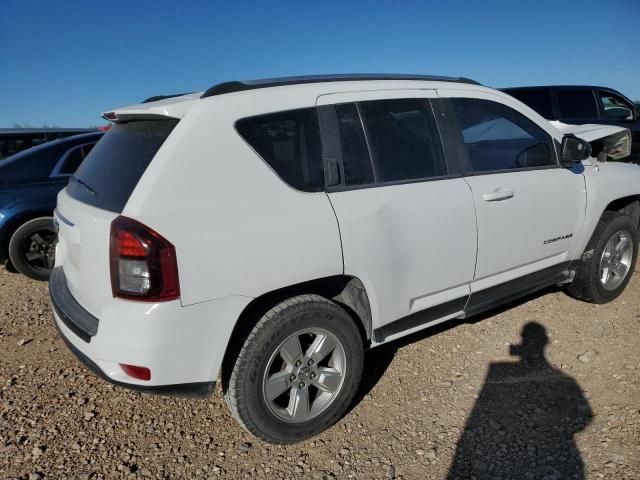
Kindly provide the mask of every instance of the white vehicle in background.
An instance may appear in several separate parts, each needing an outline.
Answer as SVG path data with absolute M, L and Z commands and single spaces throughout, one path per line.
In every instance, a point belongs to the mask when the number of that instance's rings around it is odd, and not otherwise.
M 223 83 L 203 92 L 117 109 L 103 115 L 114 123 L 59 196 L 55 214 L 60 234 L 50 289 L 56 324 L 69 347 L 93 370 L 112 383 L 145 390 L 203 395 L 211 392 L 219 373 L 227 403 L 236 419 L 251 433 L 269 442 L 288 443 L 311 437 L 335 423 L 352 403 L 362 375 L 364 350 L 439 323 L 476 314 L 546 286 L 564 284 L 571 295 L 597 304 L 614 300 L 627 285 L 636 262 L 640 216 L 640 166 L 592 159 L 588 142 L 554 126 L 513 97 L 466 79 L 393 75 L 341 75 Z M 614 134 L 619 148 L 629 148 L 629 132 L 620 128 L 591 126 L 590 140 Z

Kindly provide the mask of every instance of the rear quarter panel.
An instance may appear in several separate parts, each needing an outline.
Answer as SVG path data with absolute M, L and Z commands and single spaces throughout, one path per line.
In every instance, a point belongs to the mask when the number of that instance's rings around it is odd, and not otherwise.
M 337 222 L 326 193 L 301 193 L 286 185 L 236 132 L 234 126 L 236 119 L 273 111 L 272 101 L 264 101 L 265 95 L 252 97 L 252 91 L 243 94 L 214 97 L 200 102 L 181 121 L 159 151 L 137 186 L 122 214 L 139 220 L 162 234 L 176 246 L 183 306 L 233 295 L 255 297 L 278 288 L 313 279 L 343 273 L 343 259 Z M 277 101 L 281 110 L 314 106 L 315 97 L 310 97 L 308 101 L 294 97 Z

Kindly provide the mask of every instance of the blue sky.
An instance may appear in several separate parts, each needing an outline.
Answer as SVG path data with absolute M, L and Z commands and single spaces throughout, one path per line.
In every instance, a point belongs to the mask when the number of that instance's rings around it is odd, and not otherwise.
M 462 75 L 495 87 L 533 84 L 592 83 L 614 87 L 633 99 L 640 99 L 640 0 L 586 0 L 476 1 L 364 2 L 360 1 L 284 2 L 273 0 L 260 2 L 133 0 L 80 1 L 0 0 L 0 128 L 18 123 L 81 126 L 102 124 L 99 113 L 114 107 L 135 103 L 151 95 L 203 90 L 220 81 L 318 73 L 381 72 Z

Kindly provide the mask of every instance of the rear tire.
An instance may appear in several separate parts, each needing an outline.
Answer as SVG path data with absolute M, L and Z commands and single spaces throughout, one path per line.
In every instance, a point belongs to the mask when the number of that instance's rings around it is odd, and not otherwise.
M 5 267 L 8 272 L 13 273 L 18 273 L 18 272 L 13 265 L 9 259 L 8 258 L 5 262 Z
M 637 227 L 629 216 L 614 212 L 608 211 L 603 214 L 585 250 L 589 254 L 588 258 L 579 261 L 574 280 L 567 287 L 568 293 L 575 298 L 591 303 L 602 304 L 612 301 L 620 295 L 627 285 L 635 268 L 638 252 L 639 235 Z
M 41 281 L 48 281 L 53 266 L 56 240 L 57 236 L 52 217 L 39 217 L 26 222 L 17 229 L 12 236 L 9 245 L 9 257 L 12 264 L 18 272 L 30 278 Z
M 364 356 L 362 338 L 358 328 L 348 313 L 332 301 L 317 295 L 301 295 L 281 302 L 263 315 L 247 337 L 227 376 L 223 373 L 223 387 L 225 400 L 232 414 L 243 427 L 257 437 L 267 442 L 284 444 L 302 441 L 327 429 L 340 419 L 353 401 L 361 379 Z

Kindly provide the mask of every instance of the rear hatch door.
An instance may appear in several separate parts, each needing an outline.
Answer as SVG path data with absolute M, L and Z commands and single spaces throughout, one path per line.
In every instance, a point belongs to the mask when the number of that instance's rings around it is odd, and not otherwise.
M 62 266 L 69 289 L 78 302 L 92 314 L 99 317 L 105 304 L 112 298 L 109 261 L 109 242 L 111 222 L 122 212 L 129 198 L 149 164 L 177 123 L 177 119 L 162 118 L 152 120 L 148 119 L 115 124 L 95 146 L 70 181 L 66 189 L 59 194 L 55 215 L 59 226 L 59 241 L 56 253 L 56 266 Z

